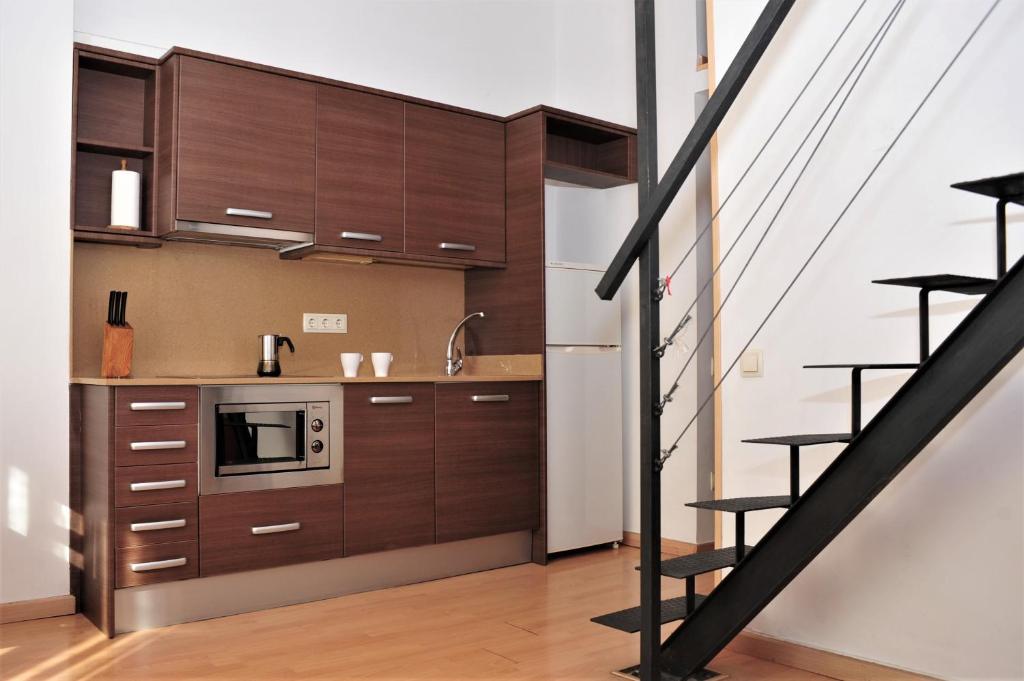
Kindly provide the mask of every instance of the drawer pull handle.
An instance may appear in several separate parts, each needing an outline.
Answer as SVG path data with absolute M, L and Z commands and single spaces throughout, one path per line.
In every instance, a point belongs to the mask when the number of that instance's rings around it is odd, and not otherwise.
M 413 396 L 375 396 L 370 398 L 370 404 L 407 404 L 413 402 Z
M 506 394 L 496 394 L 492 395 L 473 395 L 470 399 L 474 402 L 507 402 L 510 400 L 510 396 Z
M 169 441 L 154 441 L 130 442 L 130 449 L 133 451 L 145 451 L 160 450 L 181 449 L 185 448 L 187 444 L 185 440 L 173 440 Z
M 178 558 L 140 563 L 133 563 L 129 564 L 130 568 L 133 572 L 142 572 L 167 569 L 183 566 L 187 564 L 187 558 L 183 557 Z
M 364 241 L 381 242 L 383 239 L 382 235 L 378 234 L 347 231 L 342 231 L 339 236 L 344 239 L 360 240 Z
M 160 411 L 183 410 L 187 407 L 185 401 L 169 401 L 167 402 L 130 402 L 130 409 L 133 411 Z
M 271 534 L 295 531 L 301 529 L 301 523 L 297 522 L 283 524 L 264 526 L 252 527 L 251 531 L 253 535 L 258 535 Z
M 443 250 L 451 250 L 472 252 L 476 250 L 476 245 L 448 242 L 443 242 L 439 244 L 439 248 Z
M 172 520 L 148 522 L 131 523 L 130 528 L 132 532 L 154 531 L 159 530 L 180 528 L 186 526 L 186 519 L 176 519 Z
M 130 483 L 130 491 L 135 492 L 161 490 L 180 488 L 186 487 L 186 482 L 183 478 L 179 480 L 175 480 L 147 482 Z
M 269 211 L 263 211 L 239 208 L 227 208 L 225 212 L 228 215 L 233 216 L 254 218 L 263 219 L 273 219 L 273 213 Z

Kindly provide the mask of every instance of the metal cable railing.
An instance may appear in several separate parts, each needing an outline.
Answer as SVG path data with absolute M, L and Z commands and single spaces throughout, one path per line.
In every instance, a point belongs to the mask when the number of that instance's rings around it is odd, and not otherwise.
M 772 306 L 708 395 L 700 404 L 694 414 L 669 448 L 662 450 L 662 463 L 677 448 L 680 441 L 695 421 L 758 335 L 811 263 L 854 203 L 930 98 L 1001 1 L 993 0 L 992 4 L 938 76 L 853 194 L 834 221 L 805 260 L 795 275 Z
M 860 69 L 818 141 L 810 153 L 798 175 L 762 234 L 736 280 L 702 332 L 694 350 L 702 345 L 746 270 L 775 223 L 810 163 L 813 159 L 872 59 L 896 17 L 902 9 L 905 0 L 897 0 L 845 76 L 774 180 L 733 242 L 716 265 L 683 314 L 680 324 L 665 339 L 663 345 L 655 349 L 656 353 L 674 343 L 675 338 L 685 325 L 685 321 L 751 225 L 778 185 L 857 70 Z M 678 389 L 683 376 L 695 357 L 695 353 L 688 358 L 659 403 L 658 408 L 663 411 Z M 836 47 L 834 43 L 829 53 Z M 846 31 L 845 27 L 840 38 Z

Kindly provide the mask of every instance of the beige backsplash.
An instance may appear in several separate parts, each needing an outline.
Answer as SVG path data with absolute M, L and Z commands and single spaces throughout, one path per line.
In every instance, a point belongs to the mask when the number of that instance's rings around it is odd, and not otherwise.
M 464 307 L 464 274 L 458 270 L 378 264 L 364 265 L 285 261 L 269 250 L 199 244 L 167 243 L 160 250 L 78 243 L 74 250 L 72 314 L 72 376 L 98 376 L 108 290 L 128 290 L 127 320 L 136 331 L 132 376 L 205 376 L 254 374 L 258 355 L 257 334 L 278 333 L 290 336 L 297 347 L 294 356 L 282 347 L 282 366 L 286 375 L 331 375 L 340 373 L 339 352 L 361 352 L 366 356 L 359 375 L 372 375 L 370 352 L 387 351 L 395 354 L 392 375 L 437 375 L 443 372 L 445 346 L 452 327 L 462 318 Z M 303 334 L 301 321 L 303 312 L 348 314 L 348 334 Z

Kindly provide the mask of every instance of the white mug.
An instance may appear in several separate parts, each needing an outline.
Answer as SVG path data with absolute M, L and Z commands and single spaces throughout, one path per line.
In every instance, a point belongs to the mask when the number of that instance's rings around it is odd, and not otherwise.
M 364 358 L 361 353 L 353 352 L 340 354 L 341 363 L 343 370 L 344 377 L 356 377 L 358 374 L 359 367 Z
M 392 353 L 384 352 L 375 352 L 370 354 L 376 377 L 388 377 L 390 365 L 394 359 Z

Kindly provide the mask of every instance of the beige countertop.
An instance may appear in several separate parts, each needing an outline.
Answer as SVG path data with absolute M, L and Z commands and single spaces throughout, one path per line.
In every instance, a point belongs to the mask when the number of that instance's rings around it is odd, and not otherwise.
M 444 376 L 395 376 L 383 377 L 363 376 L 352 378 L 341 376 L 292 376 L 286 375 L 270 378 L 262 378 L 254 376 L 186 376 L 110 378 L 92 377 L 72 377 L 69 383 L 76 384 L 112 386 L 209 385 L 276 384 L 362 383 L 399 383 L 422 382 L 438 383 L 459 382 L 498 382 L 521 381 L 541 381 L 543 376 L 535 374 L 522 374 L 482 375 L 460 374 L 452 377 Z

